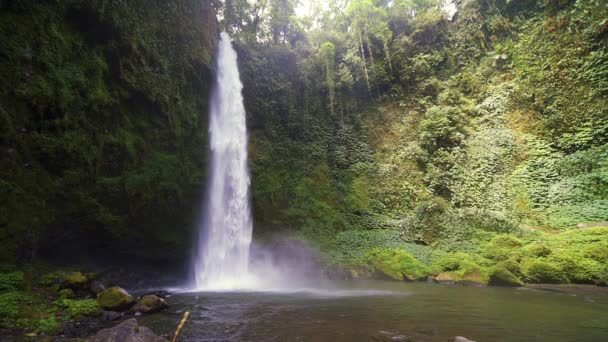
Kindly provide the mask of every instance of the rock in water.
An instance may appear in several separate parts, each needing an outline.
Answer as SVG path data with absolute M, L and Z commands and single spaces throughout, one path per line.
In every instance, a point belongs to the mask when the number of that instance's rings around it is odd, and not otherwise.
M 133 312 L 139 312 L 143 314 L 157 312 L 169 307 L 169 306 L 164 299 L 159 297 L 155 295 L 145 295 L 140 298 L 138 302 L 132 309 Z
M 167 340 L 156 335 L 153 331 L 146 327 L 138 325 L 137 319 L 131 318 L 111 328 L 101 330 L 89 340 L 92 342 L 167 342 Z
M 468 338 L 461 336 L 455 336 L 449 341 L 454 342 L 476 342 L 472 340 L 470 340 Z
M 97 302 L 100 307 L 104 309 L 115 311 L 121 311 L 128 310 L 132 306 L 134 302 L 134 298 L 125 290 L 119 287 L 115 286 L 105 290 L 101 292 L 97 295 Z

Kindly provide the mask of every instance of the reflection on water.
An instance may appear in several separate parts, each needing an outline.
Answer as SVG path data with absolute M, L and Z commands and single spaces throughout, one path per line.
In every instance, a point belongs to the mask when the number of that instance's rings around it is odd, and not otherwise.
M 390 341 L 392 337 L 406 339 L 398 336 L 407 336 L 412 341 L 446 341 L 449 337 L 460 335 L 479 341 L 608 341 L 608 297 L 604 295 L 592 296 L 520 289 L 498 288 L 476 288 L 415 283 L 381 282 L 341 283 L 339 289 L 301 289 L 288 291 L 246 292 L 182 293 L 169 298 L 172 307 L 163 313 L 142 317 L 143 324 L 149 326 L 159 333 L 171 333 L 185 310 L 191 311 L 191 317 L 180 338 L 183 341 Z

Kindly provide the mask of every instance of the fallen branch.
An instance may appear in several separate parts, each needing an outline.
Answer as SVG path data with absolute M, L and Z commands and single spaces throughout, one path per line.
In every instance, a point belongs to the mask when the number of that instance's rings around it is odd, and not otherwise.
M 175 332 L 173 337 L 172 342 L 176 342 L 178 336 L 186 322 L 190 314 L 189 311 L 185 311 L 183 317 L 178 326 Z

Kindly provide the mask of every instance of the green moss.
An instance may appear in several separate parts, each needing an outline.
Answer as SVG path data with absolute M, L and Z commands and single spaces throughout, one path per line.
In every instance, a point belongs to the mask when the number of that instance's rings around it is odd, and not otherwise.
M 546 244 L 542 243 L 533 243 L 523 247 L 520 251 L 523 256 L 540 257 L 545 257 L 549 256 L 552 252 L 551 250 Z
M 424 265 L 404 250 L 396 249 L 381 249 L 377 248 L 368 252 L 367 257 L 369 261 L 373 266 L 384 274 L 393 279 L 400 280 L 407 280 L 420 279 L 425 277 L 428 275 L 428 271 L 425 265 Z
M 482 255 L 493 260 L 500 261 L 508 259 L 513 253 L 516 249 L 523 245 L 523 242 L 519 239 L 511 235 L 497 235 L 489 242 L 483 247 L 482 251 Z
M 559 264 L 542 259 L 528 259 L 523 261 L 522 262 L 522 270 L 525 278 L 528 282 L 535 283 L 564 283 L 569 281 L 566 274 Z

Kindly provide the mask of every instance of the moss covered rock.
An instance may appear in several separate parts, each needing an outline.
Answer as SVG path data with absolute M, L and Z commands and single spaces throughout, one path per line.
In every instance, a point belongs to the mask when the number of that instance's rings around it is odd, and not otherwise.
M 440 273 L 435 277 L 435 281 L 441 284 L 454 284 L 462 279 L 462 278 L 458 273 L 451 271 L 449 272 L 444 272 Z
M 395 280 L 407 280 L 409 281 L 423 278 L 428 275 L 428 271 L 425 265 L 420 262 L 415 258 L 405 251 L 400 249 L 382 249 L 376 248 L 369 252 L 367 256 L 372 265 L 383 274 Z
M 87 277 L 81 272 L 68 272 L 70 273 L 65 273 L 62 280 L 62 286 L 65 287 L 74 289 L 78 289 L 83 288 L 86 286 L 87 282 Z
M 488 284 L 495 286 L 503 286 L 516 287 L 523 286 L 523 282 L 503 265 L 498 265 L 490 271 Z
M 480 269 L 475 269 L 464 273 L 459 283 L 466 285 L 479 286 L 484 286 L 488 285 L 489 278 L 487 274 Z
M 119 287 L 115 286 L 105 290 L 101 292 L 97 295 L 97 302 L 100 307 L 104 309 L 118 311 L 123 311 L 129 309 L 135 302 L 133 297 L 125 290 Z

